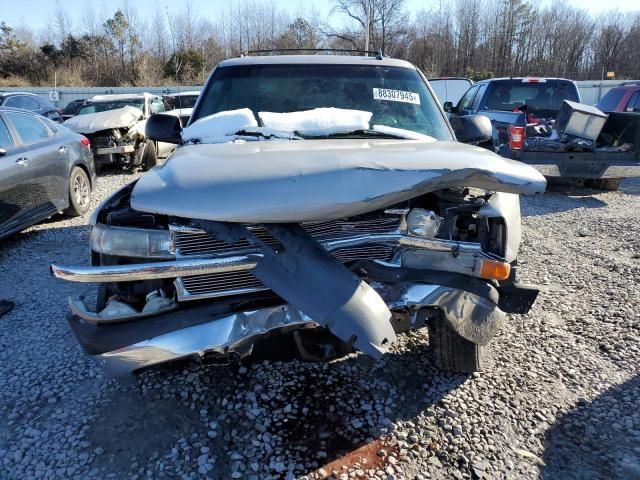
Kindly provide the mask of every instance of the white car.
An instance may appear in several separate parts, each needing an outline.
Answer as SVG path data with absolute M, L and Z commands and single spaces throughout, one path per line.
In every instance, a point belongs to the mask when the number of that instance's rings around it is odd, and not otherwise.
M 96 166 L 99 171 L 102 166 L 118 164 L 130 167 L 140 167 L 147 170 L 156 165 L 158 157 L 166 157 L 174 149 L 173 145 L 147 139 L 145 135 L 146 120 L 152 115 L 165 112 L 165 105 L 161 97 L 147 93 L 99 95 L 88 99 L 74 117 L 65 121 L 64 125 L 73 131 L 84 135 L 90 140 Z

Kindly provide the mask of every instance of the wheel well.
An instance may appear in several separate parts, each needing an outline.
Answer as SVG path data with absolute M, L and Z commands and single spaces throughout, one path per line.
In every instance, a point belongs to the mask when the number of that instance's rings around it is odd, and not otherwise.
M 91 187 L 92 191 L 94 189 L 93 178 L 92 180 L 91 175 L 88 169 L 85 164 L 79 163 L 77 163 L 72 165 L 69 175 L 73 169 L 73 168 L 78 167 L 82 169 L 88 177 Z

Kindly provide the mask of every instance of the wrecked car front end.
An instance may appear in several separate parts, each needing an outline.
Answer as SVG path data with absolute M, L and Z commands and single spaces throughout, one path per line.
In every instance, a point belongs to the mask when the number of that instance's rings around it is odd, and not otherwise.
M 145 141 L 143 113 L 140 109 L 128 106 L 117 109 L 79 115 L 75 116 L 64 122 L 65 126 L 77 133 L 81 133 L 89 139 L 96 164 L 103 165 L 122 164 L 129 165 L 135 163 L 135 156 L 140 144 Z
M 71 281 L 101 283 L 95 312 L 82 298 L 70 298 L 72 328 L 85 351 L 113 371 L 128 372 L 182 358 L 225 360 L 249 356 L 256 343 L 278 334 L 293 334 L 302 357 L 327 358 L 355 349 L 377 358 L 389 348 L 399 332 L 424 326 L 438 319 L 472 344 L 486 345 L 504 322 L 506 312 L 526 313 L 535 299 L 537 290 L 515 283 L 516 256 L 520 238 L 519 195 L 543 192 L 545 179 L 533 169 L 481 149 L 450 142 L 391 140 L 311 140 L 302 142 L 268 142 L 182 146 L 168 162 L 107 199 L 94 214 L 91 234 L 92 266 L 82 267 L 51 266 L 54 276 Z M 234 158 L 243 158 L 243 172 L 234 167 Z

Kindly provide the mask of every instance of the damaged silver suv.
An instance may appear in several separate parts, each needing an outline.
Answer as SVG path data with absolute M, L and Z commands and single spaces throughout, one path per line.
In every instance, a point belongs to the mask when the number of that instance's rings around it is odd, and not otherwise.
M 544 192 L 544 177 L 531 167 L 459 141 L 477 144 L 491 138 L 491 125 L 486 117 L 459 117 L 452 128 L 423 75 L 410 63 L 378 56 L 293 55 L 287 56 L 246 56 L 221 62 L 213 71 L 184 130 L 175 116 L 154 115 L 146 123 L 147 138 L 179 145 L 168 161 L 106 199 L 91 218 L 91 267 L 51 265 L 53 275 L 64 280 L 99 283 L 97 305 L 88 305 L 83 297 L 70 298 L 70 324 L 83 349 L 113 371 L 129 372 L 178 359 L 225 361 L 247 357 L 257 346 L 293 344 L 303 359 L 330 359 L 356 349 L 378 359 L 394 342 L 400 331 L 427 326 L 435 363 L 446 370 L 470 372 L 482 367 L 484 348 L 505 321 L 506 313 L 527 313 L 536 297 L 537 289 L 516 282 L 515 269 L 521 233 L 519 195 Z

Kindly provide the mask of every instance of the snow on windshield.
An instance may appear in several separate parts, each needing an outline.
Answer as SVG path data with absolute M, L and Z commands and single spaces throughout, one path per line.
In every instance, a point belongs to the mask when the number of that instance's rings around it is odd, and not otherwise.
M 207 143 L 222 143 L 237 140 L 276 139 L 300 139 L 299 135 L 306 137 L 317 137 L 359 131 L 374 131 L 394 137 L 415 140 L 435 140 L 433 137 L 405 129 L 379 125 L 370 126 L 371 112 L 356 110 L 333 108 L 319 108 L 311 110 L 285 113 L 261 112 L 258 115 L 263 126 L 258 126 L 252 111 L 246 108 L 221 112 L 201 118 L 184 129 L 182 134 L 184 142 Z
M 321 136 L 369 129 L 372 113 L 359 110 L 342 109 L 341 108 L 318 108 L 311 110 L 286 113 L 259 112 L 259 117 L 265 127 L 278 131 L 295 132 L 303 136 Z
M 231 141 L 235 138 L 234 134 L 245 129 L 258 126 L 252 111 L 247 108 L 235 110 L 225 111 L 204 117 L 189 125 L 183 130 L 182 134 L 184 142 L 197 141 L 203 143 L 219 143 Z

